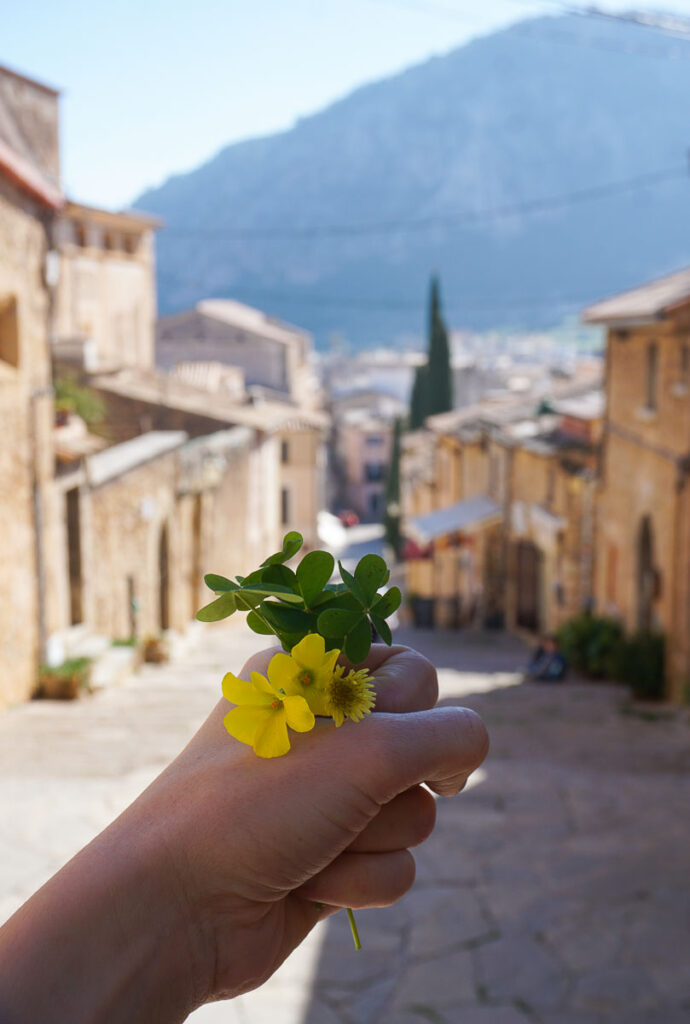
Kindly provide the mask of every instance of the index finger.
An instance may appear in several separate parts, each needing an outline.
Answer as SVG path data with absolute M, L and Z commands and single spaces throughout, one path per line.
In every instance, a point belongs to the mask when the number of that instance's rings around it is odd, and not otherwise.
M 430 661 L 413 649 L 398 645 L 388 647 L 383 644 L 374 644 L 362 667 L 367 667 L 372 674 L 376 696 L 375 711 L 398 714 L 426 710 L 434 706 L 438 697 L 438 683 L 436 670 Z M 282 648 L 275 647 L 259 652 L 251 657 L 244 666 L 241 675 L 248 678 L 251 670 L 266 674 L 268 664 L 275 653 L 279 652 Z M 348 664 L 347 659 L 341 659 Z

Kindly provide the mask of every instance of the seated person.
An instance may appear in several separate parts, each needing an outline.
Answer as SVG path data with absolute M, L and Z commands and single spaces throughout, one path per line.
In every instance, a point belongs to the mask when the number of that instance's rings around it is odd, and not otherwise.
M 567 662 L 565 657 L 559 649 L 557 640 L 555 636 L 548 636 L 542 641 L 534 652 L 527 667 L 525 678 L 529 680 L 553 682 L 563 680 L 567 669 Z

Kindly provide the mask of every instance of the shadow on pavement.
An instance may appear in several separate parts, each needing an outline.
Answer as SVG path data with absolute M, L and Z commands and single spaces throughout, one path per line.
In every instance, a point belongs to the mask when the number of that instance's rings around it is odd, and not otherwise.
M 514 685 L 505 677 L 524 666 L 525 646 L 502 634 L 441 634 L 400 629 L 395 640 L 420 649 L 438 665 L 446 693 L 455 684 L 459 693 L 443 700 L 472 707 L 484 717 L 493 740 L 489 757 L 460 798 L 438 801 L 438 822 L 433 837 L 415 852 L 418 878 L 412 891 L 395 907 L 357 912 L 364 952 L 355 953 L 344 913 L 325 923 L 319 962 L 303 1024 L 619 1024 L 680 1024 L 690 1019 L 686 972 L 690 933 L 690 880 L 686 866 L 690 841 L 690 720 L 685 710 L 652 719 L 635 713 L 623 688 L 577 682 Z M 482 687 L 467 689 L 482 674 Z

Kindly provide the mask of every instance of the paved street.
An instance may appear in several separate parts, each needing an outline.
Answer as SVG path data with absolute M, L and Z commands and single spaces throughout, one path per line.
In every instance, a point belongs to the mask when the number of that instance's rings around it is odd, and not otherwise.
M 195 1024 L 609 1024 L 686 1024 L 690 1017 L 690 720 L 687 711 L 648 710 L 630 706 L 622 690 L 573 682 L 557 686 L 519 685 L 516 670 L 524 661 L 524 650 L 511 637 L 400 632 L 396 639 L 418 647 L 438 664 L 443 701 L 466 703 L 483 714 L 492 735 L 492 751 L 463 796 L 439 803 L 438 826 L 430 841 L 417 852 L 418 877 L 412 892 L 396 907 L 357 915 L 365 950 L 355 954 L 343 914 L 323 925 L 263 989 L 232 1002 L 202 1008 L 189 1019 Z M 0 920 L 4 918 L 46 878 L 130 801 L 180 748 L 216 701 L 223 670 L 238 668 L 257 640 L 243 630 L 208 627 L 173 666 L 146 666 L 135 679 L 72 705 L 37 701 L 0 715 Z

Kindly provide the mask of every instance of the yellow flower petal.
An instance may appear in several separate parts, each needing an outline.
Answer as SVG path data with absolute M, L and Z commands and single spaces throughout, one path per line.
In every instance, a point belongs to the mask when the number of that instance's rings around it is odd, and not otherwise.
M 273 694 L 266 694 L 256 685 L 254 678 L 259 673 L 252 673 L 252 682 L 238 678 L 231 673 L 227 673 L 222 682 L 222 689 L 224 697 L 232 703 L 243 705 L 249 704 L 256 705 L 270 702 Z
M 250 678 L 252 683 L 256 688 L 258 692 L 269 696 L 274 699 L 277 695 L 274 689 L 265 677 L 261 674 L 253 670 L 250 674 Z
M 273 687 L 277 690 L 283 689 L 287 695 L 300 694 L 302 689 L 295 678 L 299 668 L 291 656 L 280 651 L 272 657 L 268 667 L 268 678 Z
M 306 700 L 300 696 L 289 696 L 284 699 L 284 707 L 287 724 L 296 731 L 301 732 L 306 732 L 311 730 L 315 724 L 315 717 Z
M 321 635 L 313 633 L 306 636 L 296 645 L 292 649 L 291 656 L 302 667 L 309 669 L 315 672 L 320 668 L 323 662 L 325 654 L 325 643 L 324 639 Z
M 282 756 L 290 750 L 285 710 L 281 708 L 265 716 L 255 735 L 253 745 L 254 751 L 259 757 L 268 758 Z
M 274 714 L 270 706 L 245 706 L 233 708 L 224 717 L 224 726 L 230 734 L 239 741 L 253 746 L 255 737 L 259 729 L 266 720 Z
M 316 681 L 317 685 L 324 686 L 328 684 L 331 680 L 340 651 L 337 649 L 324 653 L 324 658 L 316 675 Z

